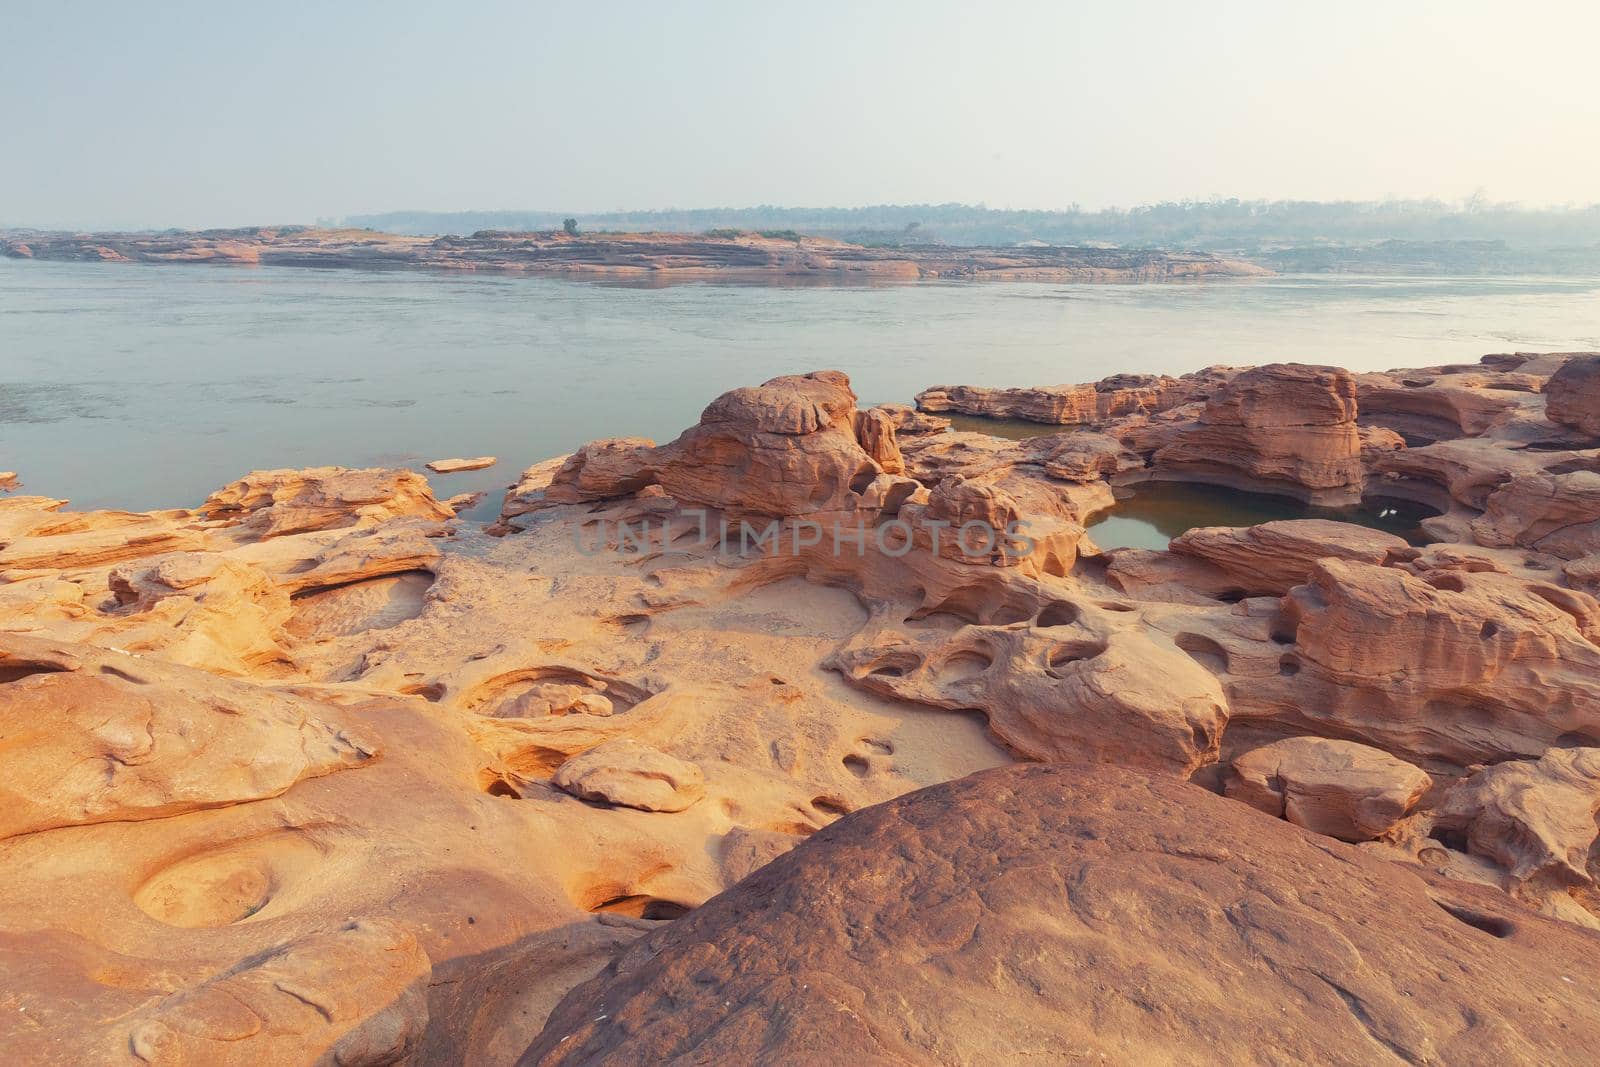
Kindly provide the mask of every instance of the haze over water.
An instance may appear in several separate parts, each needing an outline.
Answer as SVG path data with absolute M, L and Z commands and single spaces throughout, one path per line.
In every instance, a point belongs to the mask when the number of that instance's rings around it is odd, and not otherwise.
M 194 506 L 211 490 L 253 469 L 331 464 L 416 466 L 444 456 L 498 455 L 502 463 L 488 471 L 432 479 L 440 495 L 505 486 L 522 467 L 607 435 L 672 439 L 721 391 L 787 373 L 834 367 L 848 372 L 864 404 L 902 401 L 931 384 L 1031 385 L 1089 381 L 1117 372 L 1185 373 L 1213 363 L 1317 362 L 1368 370 L 1468 361 L 1494 351 L 1600 349 L 1600 279 L 1297 276 L 1179 286 L 1069 286 L 1042 284 L 931 284 L 869 289 L 712 286 L 630 289 L 515 277 L 0 261 L 0 469 L 19 471 L 27 492 L 71 498 L 73 508 Z M 496 493 L 476 513 L 496 511 Z

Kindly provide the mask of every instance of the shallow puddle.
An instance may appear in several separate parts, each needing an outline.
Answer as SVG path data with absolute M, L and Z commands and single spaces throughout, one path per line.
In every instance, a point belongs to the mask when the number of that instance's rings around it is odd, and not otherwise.
M 1037 437 L 1073 431 L 1082 428 L 1077 426 L 1045 424 L 1024 420 L 944 413 L 943 417 L 950 419 L 952 428 L 956 431 L 980 433 L 1011 440 L 1026 440 Z
M 1090 520 L 1088 534 L 1100 548 L 1139 548 L 1160 550 L 1167 548 L 1170 539 L 1194 528 L 1213 526 L 1249 526 L 1277 520 L 1319 518 L 1347 522 L 1395 534 L 1416 545 L 1427 542 L 1419 523 L 1438 512 L 1416 502 L 1369 496 L 1359 506 L 1344 508 L 1313 507 L 1288 497 L 1206 485 L 1152 481 L 1134 488 L 1134 495 Z

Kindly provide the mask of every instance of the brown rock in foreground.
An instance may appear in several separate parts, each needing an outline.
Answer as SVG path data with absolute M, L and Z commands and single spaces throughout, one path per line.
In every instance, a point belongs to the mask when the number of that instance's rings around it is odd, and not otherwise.
M 1055 765 L 996 770 L 894 800 L 832 826 L 667 929 L 635 945 L 561 1003 L 521 1064 L 623 1065 L 648 1062 L 946 1064 L 1076 1059 L 1119 1062 L 1214 1062 L 1586 1064 L 1600 1037 L 1600 985 L 1592 966 L 1600 935 L 1537 916 L 1488 891 L 1438 882 L 1278 822 L 1189 785 L 1107 768 Z

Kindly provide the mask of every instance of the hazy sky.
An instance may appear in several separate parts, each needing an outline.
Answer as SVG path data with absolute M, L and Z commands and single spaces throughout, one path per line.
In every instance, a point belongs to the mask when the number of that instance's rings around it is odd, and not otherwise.
M 396 209 L 546 209 L 582 213 L 621 208 L 978 201 L 1000 207 L 1100 206 L 1209 195 L 1300 198 L 1463 197 L 1482 187 L 1492 199 L 1548 203 L 1600 201 L 1600 84 L 1595 78 L 1600 2 L 1406 2 L 954 2 L 454 3 L 399 0 L 318 4 L 165 0 L 153 3 L 4 0 L 0 8 L 0 223 L 91 226 L 244 225 Z

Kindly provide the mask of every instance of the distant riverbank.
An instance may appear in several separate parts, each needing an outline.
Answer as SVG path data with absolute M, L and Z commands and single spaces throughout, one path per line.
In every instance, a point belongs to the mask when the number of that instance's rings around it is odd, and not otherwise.
M 760 233 L 723 231 L 699 235 L 652 233 L 480 232 L 469 236 L 419 237 L 364 230 L 281 227 L 145 233 L 83 233 L 19 231 L 0 232 L 0 253 L 11 258 L 95 262 L 190 263 L 335 268 L 470 271 L 523 274 L 626 283 L 738 282 L 780 285 L 893 283 L 927 280 L 965 280 L 1067 283 L 1155 283 L 1269 275 L 1265 267 L 1208 253 L 1083 247 L 871 247 L 783 232 Z

